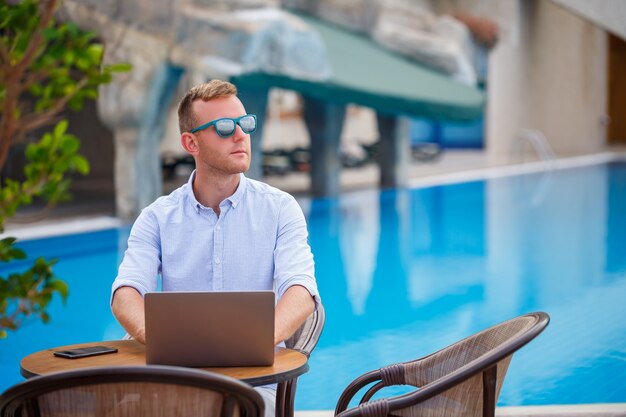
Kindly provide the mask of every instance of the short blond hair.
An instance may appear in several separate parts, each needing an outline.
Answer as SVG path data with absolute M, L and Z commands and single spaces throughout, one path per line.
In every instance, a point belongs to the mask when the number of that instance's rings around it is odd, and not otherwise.
M 210 80 L 212 81 L 195 86 L 188 91 L 181 100 L 178 107 L 179 128 L 181 134 L 190 131 L 198 125 L 198 122 L 192 108 L 193 103 L 197 100 L 209 101 L 216 98 L 232 96 L 237 94 L 237 88 L 232 83 L 216 79 Z

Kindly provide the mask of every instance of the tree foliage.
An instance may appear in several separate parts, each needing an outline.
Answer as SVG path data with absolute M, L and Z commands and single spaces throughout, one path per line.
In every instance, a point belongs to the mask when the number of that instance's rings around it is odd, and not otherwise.
M 89 172 L 89 163 L 79 152 L 80 140 L 67 132 L 68 122 L 60 116 L 64 109 L 80 110 L 86 100 L 97 99 L 99 86 L 111 82 L 113 73 L 130 69 L 129 64 L 102 65 L 104 46 L 97 41 L 95 33 L 82 30 L 72 22 L 60 22 L 55 19 L 55 12 L 59 5 L 59 0 L 36 0 L 12 1 L 0 0 L 0 169 L 4 166 L 12 145 L 19 142 L 26 142 L 24 180 L 20 181 L 6 178 L 0 186 L 0 234 L 3 230 L 6 219 L 14 215 L 19 206 L 31 204 L 34 198 L 41 198 L 50 205 L 69 199 L 70 180 L 66 174 L 77 173 L 85 175 Z M 59 294 L 64 301 L 68 294 L 67 285 L 53 274 L 52 267 L 56 261 L 38 258 L 27 271 L 0 277 L 0 337 L 6 336 L 6 329 L 16 330 L 26 316 L 37 315 L 46 323 L 49 318 L 45 310 L 54 293 Z M 0 240 L 0 262 L 9 262 L 26 258 L 26 253 L 15 247 L 16 239 L 10 237 Z M 46 129 L 52 129 L 38 138 L 32 136 Z

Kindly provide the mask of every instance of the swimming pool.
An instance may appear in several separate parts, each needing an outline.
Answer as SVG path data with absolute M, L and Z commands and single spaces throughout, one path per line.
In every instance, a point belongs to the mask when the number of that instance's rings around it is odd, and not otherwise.
M 516 354 L 501 393 L 498 405 L 528 405 L 626 402 L 626 385 L 621 381 L 626 371 L 626 164 L 622 162 L 535 174 L 519 175 L 441 186 L 401 190 L 352 192 L 335 199 L 301 200 L 308 221 L 318 281 L 327 314 L 327 324 L 310 362 L 311 371 L 299 379 L 296 401 L 297 410 L 333 409 L 340 392 L 355 376 L 387 364 L 418 358 L 495 323 L 532 311 L 547 311 L 553 321 L 541 336 Z M 59 256 L 56 273 L 69 282 L 71 294 L 65 307 L 57 300 L 53 301 L 49 326 L 33 322 L 0 343 L 0 391 L 20 380 L 18 360 L 34 351 L 58 345 L 119 338 L 124 334 L 109 311 L 109 290 L 129 231 L 123 228 L 25 242 L 21 245 L 32 255 Z

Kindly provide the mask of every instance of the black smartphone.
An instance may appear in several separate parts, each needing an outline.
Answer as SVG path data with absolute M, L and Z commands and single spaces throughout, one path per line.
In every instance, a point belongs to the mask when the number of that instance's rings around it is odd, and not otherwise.
M 70 359 L 74 359 L 87 357 L 99 355 L 112 353 L 116 353 L 119 349 L 102 346 L 92 346 L 90 347 L 78 348 L 65 350 L 61 351 L 57 351 L 53 352 L 55 356 Z

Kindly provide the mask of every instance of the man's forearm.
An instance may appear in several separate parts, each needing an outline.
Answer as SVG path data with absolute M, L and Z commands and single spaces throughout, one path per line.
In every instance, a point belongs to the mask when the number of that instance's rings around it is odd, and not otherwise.
M 275 315 L 275 345 L 289 338 L 302 324 L 314 310 L 315 306 L 315 302 L 307 289 L 299 285 L 294 285 L 287 290 L 277 305 Z
M 144 301 L 142 297 L 138 291 L 131 287 L 120 287 L 114 293 L 112 305 L 112 310 L 115 317 L 122 326 L 133 338 L 145 345 L 145 324 Z

